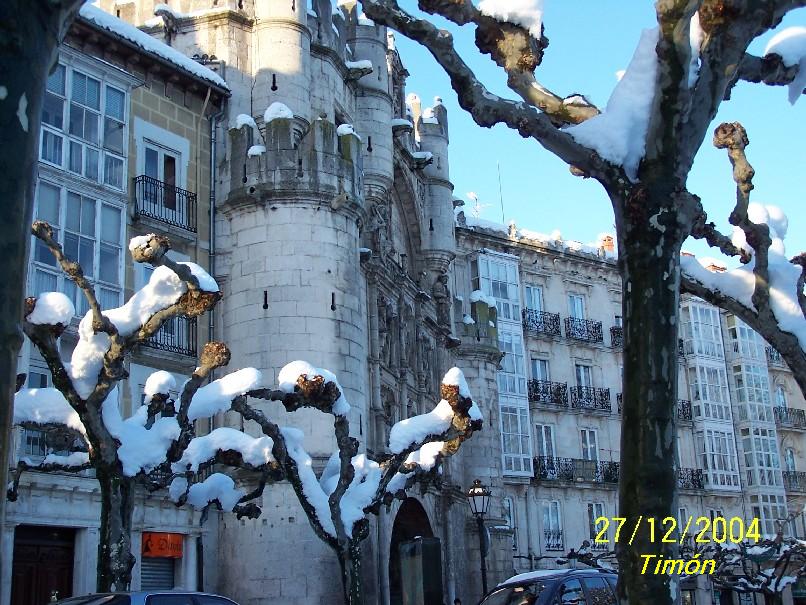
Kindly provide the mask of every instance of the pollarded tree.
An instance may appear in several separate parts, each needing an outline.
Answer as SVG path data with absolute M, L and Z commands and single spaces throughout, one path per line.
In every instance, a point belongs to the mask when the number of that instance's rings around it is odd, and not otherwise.
M 676 544 L 656 542 L 638 519 L 674 517 L 676 489 L 674 408 L 677 400 L 677 353 L 682 244 L 691 235 L 707 239 L 713 245 L 723 241 L 709 222 L 700 198 L 686 188 L 688 174 L 721 104 L 738 80 L 790 86 L 792 99 L 800 96 L 805 82 L 799 68 L 806 53 L 804 32 L 779 39 L 763 59 L 747 53 L 750 42 L 779 24 L 786 13 L 806 4 L 803 0 L 657 0 L 657 27 L 643 32 L 633 58 L 605 108 L 596 108 L 580 93 L 562 97 L 551 90 L 535 76 L 549 43 L 542 23 L 542 0 L 481 0 L 417 0 L 420 11 L 442 17 L 456 26 L 475 26 L 475 46 L 503 70 L 517 101 L 492 94 L 458 53 L 451 33 L 402 8 L 396 0 L 360 0 L 365 15 L 424 46 L 448 75 L 459 102 L 480 127 L 502 124 L 537 142 L 566 162 L 575 174 L 599 181 L 609 198 L 615 214 L 623 288 L 624 347 L 623 426 L 621 439 L 620 514 L 638 526 L 630 548 L 619 545 L 619 598 L 622 603 L 674 603 L 680 596 L 669 575 L 640 574 L 643 554 L 676 557 Z M 804 367 L 806 335 L 801 329 L 796 336 L 770 303 L 754 317 L 743 304 L 730 308 L 777 347 L 793 369 Z M 767 225 L 761 225 L 746 242 L 756 250 L 755 264 L 763 274 Z M 792 288 L 793 307 L 798 326 L 803 323 L 802 291 Z M 750 222 L 740 200 L 731 222 L 742 227 Z M 343 2 L 344 10 L 353 10 L 351 2 Z M 803 270 L 795 258 L 794 269 Z
M 391 428 L 387 454 L 372 459 L 359 451 L 360 443 L 350 435 L 350 406 L 334 374 L 299 360 L 281 369 L 278 388 L 267 388 L 260 370 L 243 368 L 206 384 L 213 371 L 229 364 L 230 352 L 222 342 L 205 344 L 198 366 L 174 402 L 169 395 L 177 386 L 168 372 L 158 371 L 146 380 L 144 404 L 128 419 L 120 417 L 115 385 L 126 376 L 123 364 L 126 354 L 156 332 L 164 322 L 178 315 L 195 316 L 211 310 L 221 297 L 216 282 L 195 263 L 174 263 L 166 254 L 170 246 L 167 238 L 151 235 L 133 238 L 129 247 L 135 262 L 147 262 L 156 267 L 148 283 L 120 308 L 102 311 L 78 263 L 66 258 L 47 223 L 36 222 L 32 232 L 49 247 L 65 273 L 84 293 L 91 308 L 78 326 L 79 341 L 68 364 L 62 360 L 56 343 L 76 311 L 67 296 L 49 292 L 27 300 L 24 330 L 50 367 L 54 388 L 19 390 L 15 398 L 14 421 L 21 427 L 43 431 L 66 453 L 48 454 L 38 465 L 24 459 L 18 464 L 9 496 L 15 498 L 22 473 L 28 470 L 74 472 L 93 469 L 101 488 L 101 551 L 98 564 L 98 588 L 102 591 L 128 589 L 134 560 L 130 540 L 135 490 L 139 484 L 152 491 L 165 487 L 177 506 L 187 503 L 206 512 L 210 506 L 253 518 L 262 512 L 254 502 L 269 484 L 288 480 L 316 535 L 336 552 L 341 568 L 345 602 L 355 605 L 364 602 L 360 578 L 361 544 L 369 532 L 368 514 L 400 497 L 415 483 L 436 479 L 443 458 L 455 452 L 482 424 L 481 412 L 472 399 L 462 372 L 454 367 L 443 377 L 440 402 L 431 412 L 402 420 Z M 250 403 L 249 399 L 281 402 L 288 413 L 307 407 L 332 415 L 336 448 L 319 477 L 303 444 L 304 434 L 296 428 L 278 426 Z M 206 434 L 196 436 L 195 421 L 231 411 L 256 424 L 263 435 L 257 437 L 225 426 Z M 237 468 L 251 478 L 249 490 L 239 488 L 227 473 L 205 473 L 215 465 Z

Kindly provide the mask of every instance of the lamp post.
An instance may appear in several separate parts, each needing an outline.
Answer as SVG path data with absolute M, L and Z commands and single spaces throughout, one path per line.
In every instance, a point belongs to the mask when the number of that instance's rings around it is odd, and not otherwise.
M 479 533 L 481 571 L 483 594 L 487 594 L 487 576 L 485 538 L 484 516 L 488 513 L 492 491 L 483 485 L 480 480 L 476 479 L 467 493 L 468 500 L 472 513 L 475 517 Z

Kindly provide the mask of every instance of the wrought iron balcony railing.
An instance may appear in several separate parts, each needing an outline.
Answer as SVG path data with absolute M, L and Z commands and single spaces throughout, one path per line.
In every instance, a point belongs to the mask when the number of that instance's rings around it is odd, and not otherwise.
M 611 404 L 610 391 L 608 388 L 602 388 L 578 386 L 573 386 L 569 388 L 570 393 L 571 407 L 577 409 L 581 409 L 612 412 Z
M 540 380 L 530 380 L 527 382 L 528 396 L 530 402 L 564 407 L 568 407 L 568 389 L 566 383 L 555 382 Z
M 194 233 L 197 231 L 196 220 L 196 210 L 197 198 L 195 193 L 177 187 L 148 176 L 141 175 L 134 178 L 134 208 L 135 216 L 144 216 L 171 225 L 180 227 Z
M 544 550 L 549 551 L 564 551 L 563 538 L 563 534 L 562 530 L 544 530 Z
M 677 484 L 680 489 L 695 490 L 700 490 L 704 489 L 704 475 L 702 469 L 686 468 L 679 468 L 677 472 Z
M 163 324 L 159 331 L 150 338 L 143 342 L 144 346 L 155 349 L 192 357 L 197 357 L 197 318 L 174 317 Z
M 539 481 L 556 481 L 579 482 L 617 484 L 619 476 L 619 463 L 593 460 L 537 456 L 535 460 L 535 479 Z
M 791 492 L 806 492 L 806 472 L 800 471 L 783 471 L 783 482 L 785 490 Z
M 780 406 L 774 406 L 774 416 L 777 425 L 787 427 L 802 429 L 806 429 L 806 413 L 803 409 L 791 408 Z
M 784 367 L 785 363 L 780 353 L 775 349 L 771 347 L 765 347 L 766 353 L 767 361 L 769 365 L 781 366 Z
M 685 355 L 684 346 L 684 341 L 681 337 L 678 340 L 678 354 L 679 356 L 683 356 Z
M 597 321 L 572 317 L 565 317 L 565 334 L 566 338 L 592 343 L 603 343 L 603 336 L 602 323 Z
M 678 400 L 676 409 L 677 419 L 684 421 L 692 421 L 692 406 L 690 400 Z M 623 393 L 618 393 L 616 397 L 618 414 L 622 414 L 623 398 Z
M 614 348 L 619 348 L 623 347 L 623 327 L 619 326 L 614 326 L 610 328 L 611 338 L 611 346 Z
M 560 315 L 555 313 L 551 313 L 524 308 L 522 312 L 523 326 L 525 331 L 535 334 L 542 334 L 552 336 L 561 336 L 560 323 Z

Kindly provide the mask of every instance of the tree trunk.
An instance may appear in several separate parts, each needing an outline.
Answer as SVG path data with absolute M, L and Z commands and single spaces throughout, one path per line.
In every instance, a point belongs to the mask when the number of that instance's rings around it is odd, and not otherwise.
M 361 580 L 361 554 L 360 543 L 354 541 L 350 541 L 348 547 L 337 552 L 341 571 L 344 600 L 346 605 L 363 605 L 363 588 Z
M 27 264 L 41 109 L 47 74 L 56 57 L 57 36 L 72 18 L 71 9 L 77 9 L 82 0 L 44 2 L 40 0 L 3 0 L 0 4 L 0 129 L 3 134 L 3 144 L 0 148 L 0 197 L 3 209 L 3 219 L 0 223 L 0 273 L 3 277 L 3 287 L 0 291 L 0 485 L 6 486 L 18 353 L 23 340 L 21 324 Z M 6 497 L 0 499 L 0 530 L 4 522 Z M 0 568 L 12 562 L 0 560 Z
M 135 485 L 134 479 L 122 476 L 120 468 L 102 468 L 95 469 L 100 486 L 102 502 L 100 528 L 97 588 L 99 592 L 124 591 L 130 589 L 131 579 L 131 571 L 135 562 L 131 547 L 131 531 L 134 505 Z
M 679 217 L 662 209 L 673 205 L 668 192 L 652 192 L 643 188 L 633 192 L 624 207 L 620 234 L 620 262 L 623 279 L 624 369 L 619 515 L 628 519 L 620 531 L 617 546 L 620 571 L 618 594 L 620 603 L 634 605 L 648 603 L 670 605 L 680 600 L 680 591 L 669 586 L 674 579 L 668 574 L 654 574 L 657 558 L 650 559 L 644 574 L 645 555 L 677 559 L 679 551 L 677 543 L 662 543 L 665 531 L 661 522 L 665 517 L 675 517 L 677 479 L 675 467 L 676 433 L 674 412 L 677 402 L 679 289 L 680 248 L 687 232 Z M 655 522 L 654 536 L 650 527 Z
M 765 605 L 783 605 L 783 597 L 782 593 L 775 593 L 773 594 L 764 594 L 764 601 Z

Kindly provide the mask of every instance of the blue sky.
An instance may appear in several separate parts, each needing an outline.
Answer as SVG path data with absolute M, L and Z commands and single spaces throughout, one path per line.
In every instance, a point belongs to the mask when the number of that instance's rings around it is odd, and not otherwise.
M 427 107 L 440 95 L 449 112 L 451 174 L 456 196 L 466 200 L 467 191 L 475 191 L 483 204 L 492 204 L 482 212 L 482 218 L 502 222 L 497 166 L 500 161 L 505 221 L 514 219 L 518 226 L 546 233 L 559 229 L 565 239 L 593 242 L 600 232 L 613 232 L 613 212 L 600 184 L 571 176 L 566 165 L 531 139 L 525 139 L 503 126 L 487 129 L 479 128 L 458 105 L 449 81 L 431 56 L 422 48 L 397 34 L 397 45 L 409 72 L 408 91 L 418 93 Z M 616 83 L 615 73 L 627 66 L 638 41 L 641 29 L 655 25 L 654 2 L 625 0 L 545 0 L 544 21 L 550 44 L 537 75 L 541 82 L 562 96 L 581 92 L 602 108 Z M 723 103 L 713 127 L 724 121 L 739 121 L 746 127 L 750 140 L 747 154 L 756 171 L 754 201 L 781 206 L 790 218 L 786 252 L 791 256 L 806 249 L 806 97 L 792 107 L 787 101 L 787 88 L 740 82 L 734 89 L 731 100 Z M 727 219 L 735 199 L 735 189 L 726 153 L 712 148 L 709 135 L 702 146 L 689 179 L 689 189 L 701 197 L 710 219 L 726 232 L 730 232 Z M 476 52 L 471 27 L 458 32 L 451 26 L 461 53 L 491 91 L 513 99 L 501 71 L 487 58 Z M 806 25 L 806 10 L 792 11 L 778 29 L 793 25 Z M 718 256 L 703 243 L 690 240 L 685 247 L 700 255 Z M 755 41 L 750 50 L 760 55 L 772 33 Z M 412 0 L 400 2 L 411 10 Z

